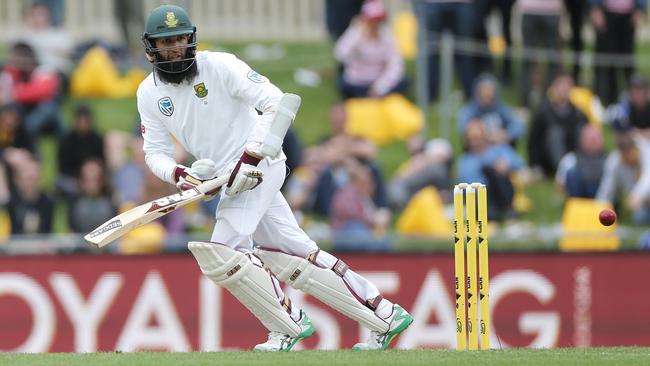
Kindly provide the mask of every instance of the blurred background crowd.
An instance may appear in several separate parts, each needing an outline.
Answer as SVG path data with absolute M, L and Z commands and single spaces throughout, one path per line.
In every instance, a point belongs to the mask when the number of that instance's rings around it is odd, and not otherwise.
M 495 233 L 515 234 L 518 240 L 558 241 L 553 228 L 581 217 L 566 217 L 566 203 L 571 200 L 584 207 L 615 206 L 625 227 L 637 228 L 631 238 L 634 248 L 648 240 L 642 229 L 650 223 L 650 97 L 647 79 L 647 3 L 639 0 L 302 0 L 309 19 L 322 27 L 322 32 L 308 41 L 295 42 L 289 35 L 255 44 L 243 34 L 220 43 L 220 33 L 201 22 L 229 6 L 232 24 L 257 12 L 269 18 L 284 11 L 279 2 L 269 1 L 262 10 L 246 7 L 257 2 L 243 2 L 239 14 L 229 1 L 187 1 L 177 2 L 187 7 L 196 24 L 202 49 L 233 51 L 285 90 L 302 94 L 305 102 L 296 124 L 284 141 L 290 171 L 283 190 L 300 223 L 317 239 L 331 244 L 338 250 L 395 250 L 405 243 L 438 238 L 448 243 L 451 234 L 450 203 L 455 182 L 479 182 L 487 185 L 489 217 Z M 134 100 L 135 90 L 150 68 L 144 59 L 140 39 L 145 17 L 158 1 L 120 1 L 25 0 L 5 3 L 8 14 L 14 11 L 19 27 L 2 38 L 0 49 L 0 235 L 6 243 L 47 241 L 66 233 L 64 250 L 87 249 L 75 235 L 89 232 L 121 211 L 174 192 L 175 188 L 155 178 L 144 164 L 140 127 Z M 126 236 L 116 248 L 125 253 L 181 249 L 191 235 L 207 236 L 217 199 L 174 212 Z M 113 39 L 81 34 L 75 26 L 82 17 L 108 5 L 118 32 Z M 315 43 L 326 49 L 324 55 L 290 52 Z M 190 165 L 193 157 L 178 149 L 175 159 Z M 296 69 L 276 68 L 285 59 L 299 63 Z M 271 35 L 284 24 L 274 20 L 265 25 Z M 102 100 L 120 100 L 119 104 L 103 104 Z

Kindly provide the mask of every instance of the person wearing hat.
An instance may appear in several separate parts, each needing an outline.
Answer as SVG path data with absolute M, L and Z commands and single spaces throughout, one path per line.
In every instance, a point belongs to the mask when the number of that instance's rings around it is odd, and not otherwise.
M 142 39 L 147 60 L 152 64 L 153 71 L 138 87 L 137 98 L 146 164 L 157 177 L 189 193 L 206 180 L 226 176 L 229 182 L 209 194 L 220 194 L 213 233 L 208 240 L 188 242 L 188 246 L 203 273 L 216 284 L 226 289 L 246 307 L 269 332 L 267 341 L 254 346 L 258 351 L 290 351 L 298 341 L 314 334 L 315 327 L 298 304 L 292 302 L 279 285 L 279 281 L 312 295 L 368 329 L 371 337 L 353 347 L 359 350 L 382 350 L 413 322 L 413 317 L 400 306 L 383 297 L 375 285 L 335 256 L 323 250 L 301 229 L 280 189 L 286 177 L 286 156 L 283 151 L 282 142 L 300 107 L 300 96 L 284 92 L 233 54 L 222 52 L 197 51 L 196 30 L 184 8 L 173 5 L 163 5 L 154 9 L 148 17 Z M 178 164 L 173 155 L 172 135 L 197 160 L 189 167 Z
M 378 0 L 367 0 L 363 5 L 359 15 L 335 44 L 334 53 L 335 59 L 343 65 L 343 72 L 338 81 L 338 85 L 343 98 L 381 97 L 394 92 L 403 92 L 406 88 L 404 62 L 397 48 L 396 41 L 393 35 L 385 25 L 387 13 L 383 3 Z

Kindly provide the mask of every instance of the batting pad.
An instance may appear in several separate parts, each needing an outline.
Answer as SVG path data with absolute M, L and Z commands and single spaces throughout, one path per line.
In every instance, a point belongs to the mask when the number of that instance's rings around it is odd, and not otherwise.
M 348 267 L 341 261 L 337 261 L 332 268 L 321 268 L 303 258 L 279 252 L 256 248 L 255 253 L 280 281 L 284 282 L 315 297 L 321 301 L 369 329 L 384 333 L 389 330 L 389 324 L 379 317 L 370 309 L 352 294 L 342 277 Z
M 276 292 L 270 273 L 264 269 L 255 265 L 244 253 L 234 250 L 226 246 L 214 243 L 198 242 L 189 242 L 188 247 L 196 259 L 203 273 L 217 284 L 225 288 L 234 296 L 254 315 L 258 318 L 269 331 L 274 331 L 294 337 L 301 333 L 301 327 L 296 323 L 282 306 Z

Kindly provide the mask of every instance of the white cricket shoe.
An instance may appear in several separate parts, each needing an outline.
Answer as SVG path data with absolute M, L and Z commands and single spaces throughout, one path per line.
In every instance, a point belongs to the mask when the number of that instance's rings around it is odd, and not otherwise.
M 407 328 L 413 321 L 413 317 L 405 310 L 400 306 L 394 303 L 393 307 L 393 311 L 391 315 L 388 319 L 389 325 L 389 330 L 385 333 L 380 333 L 377 331 L 371 331 L 369 338 L 365 343 L 358 343 L 353 346 L 353 350 L 361 351 L 374 350 L 385 350 L 393 339 Z
M 310 336 L 315 332 L 315 328 L 305 312 L 301 310 L 301 317 L 298 322 L 301 328 L 301 332 L 295 338 L 285 334 L 273 331 L 269 332 L 268 340 L 264 343 L 256 345 L 253 350 L 256 351 L 279 352 L 289 352 L 297 342 L 302 339 Z

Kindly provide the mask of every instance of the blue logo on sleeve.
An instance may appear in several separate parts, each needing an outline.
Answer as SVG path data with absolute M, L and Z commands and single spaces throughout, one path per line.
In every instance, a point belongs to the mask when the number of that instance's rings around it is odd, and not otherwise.
M 158 105 L 159 109 L 163 115 L 168 116 L 168 117 L 172 115 L 174 111 L 174 107 L 172 101 L 170 97 L 164 97 L 160 99 L 159 98 Z
M 267 81 L 268 81 L 268 79 L 260 74 L 253 70 L 250 70 L 247 74 L 247 78 L 252 81 L 256 83 L 263 83 Z

